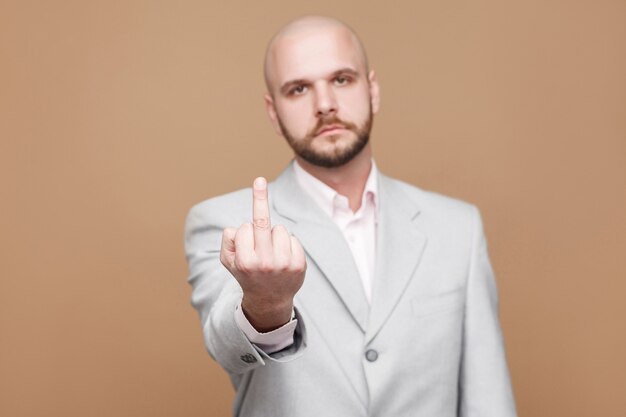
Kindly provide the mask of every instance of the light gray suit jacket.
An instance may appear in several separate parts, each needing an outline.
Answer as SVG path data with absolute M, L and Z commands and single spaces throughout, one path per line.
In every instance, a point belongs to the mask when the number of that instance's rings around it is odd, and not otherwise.
M 379 213 L 377 233 L 377 255 L 371 307 L 368 303 L 349 248 L 337 226 L 299 186 L 290 165 L 269 188 L 272 224 L 284 224 L 301 242 L 306 252 L 308 268 L 303 286 L 294 299 L 298 322 L 294 345 L 269 356 L 247 340 L 235 323 L 234 312 L 243 294 L 238 283 L 219 262 L 222 229 L 251 221 L 251 189 L 246 189 L 207 200 L 193 207 L 187 219 L 185 240 L 193 305 L 199 312 L 207 348 L 210 354 L 229 374 L 237 392 L 233 410 L 234 416 L 303 417 L 387 417 L 404 416 L 427 417 L 515 417 L 515 408 L 498 317 L 497 292 L 478 210 L 472 205 L 417 188 L 383 175 L 379 176 Z

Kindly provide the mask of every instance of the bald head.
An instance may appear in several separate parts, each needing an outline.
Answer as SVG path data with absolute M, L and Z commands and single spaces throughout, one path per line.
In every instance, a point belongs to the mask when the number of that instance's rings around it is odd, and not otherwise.
M 297 53 L 300 45 L 304 45 L 306 41 L 311 41 L 314 37 L 329 38 L 341 44 L 345 48 L 350 50 L 345 51 L 353 56 L 364 73 L 368 73 L 368 63 L 366 53 L 360 40 L 354 31 L 344 23 L 336 19 L 320 16 L 305 16 L 292 21 L 280 29 L 272 38 L 267 46 L 264 63 L 264 73 L 266 85 L 269 93 L 273 94 L 276 87 L 278 67 L 293 59 L 293 55 Z M 310 53 L 316 52 L 309 49 Z

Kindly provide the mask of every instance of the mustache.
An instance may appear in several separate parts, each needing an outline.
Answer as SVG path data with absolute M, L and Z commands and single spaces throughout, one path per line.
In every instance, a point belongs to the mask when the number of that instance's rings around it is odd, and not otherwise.
M 307 136 L 312 138 L 317 135 L 321 131 L 327 127 L 333 125 L 339 125 L 348 130 L 355 131 L 357 130 L 357 126 L 353 123 L 343 120 L 336 116 L 332 116 L 327 118 L 319 118 L 315 126 L 311 130 Z

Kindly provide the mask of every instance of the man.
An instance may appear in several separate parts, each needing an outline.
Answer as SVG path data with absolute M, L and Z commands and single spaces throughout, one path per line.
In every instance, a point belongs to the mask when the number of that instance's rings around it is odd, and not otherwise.
M 229 374 L 237 391 L 234 407 L 235 416 L 437 416 L 514 417 L 515 410 L 497 312 L 497 295 L 479 214 L 475 207 L 380 175 L 372 159 L 369 137 L 373 116 L 379 109 L 379 86 L 358 37 L 343 23 L 324 17 L 305 17 L 291 22 L 277 33 L 268 46 L 265 63 L 267 113 L 276 132 L 285 137 L 295 154 L 295 160 L 269 188 L 264 178 L 257 178 L 250 188 L 208 200 L 194 207 L 187 218 L 186 247 L 194 307 L 199 311 L 208 351 Z

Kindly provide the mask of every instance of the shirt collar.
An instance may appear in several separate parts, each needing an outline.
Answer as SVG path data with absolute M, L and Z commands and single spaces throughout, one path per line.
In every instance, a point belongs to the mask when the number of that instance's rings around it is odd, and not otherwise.
M 346 198 L 330 187 L 306 171 L 294 159 L 293 167 L 296 178 L 301 188 L 305 190 L 327 215 L 332 218 L 335 210 L 337 200 L 342 197 Z M 371 169 L 367 179 L 362 197 L 362 202 L 359 211 L 363 210 L 367 204 L 372 204 L 377 217 L 378 207 L 378 169 L 373 159 Z

